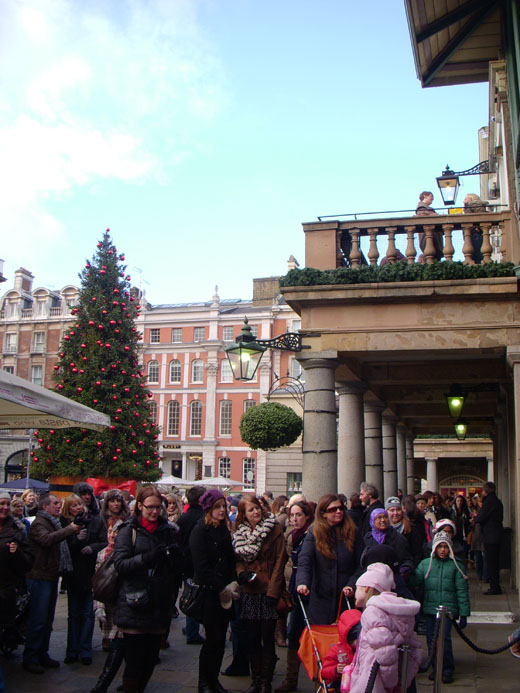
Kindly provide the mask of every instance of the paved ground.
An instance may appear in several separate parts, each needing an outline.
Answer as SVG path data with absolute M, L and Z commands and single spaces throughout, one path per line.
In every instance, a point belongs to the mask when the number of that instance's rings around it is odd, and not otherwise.
M 96 681 L 106 656 L 101 650 L 100 634 L 96 629 L 94 641 L 95 650 L 93 663 L 90 667 L 80 664 L 68 665 L 62 664 L 59 670 L 51 670 L 42 676 L 30 675 L 21 669 L 21 654 L 18 650 L 10 660 L 0 655 L 0 664 L 4 673 L 7 693 L 37 692 L 42 693 L 88 693 Z M 520 660 L 513 658 L 509 651 L 493 656 L 480 655 L 471 650 L 454 632 L 453 636 L 456 665 L 456 676 L 454 684 L 442 686 L 457 693 L 500 691 L 518 691 L 520 687 Z M 185 620 L 181 617 L 173 621 L 170 636 L 171 648 L 161 652 L 161 660 L 147 689 L 147 693 L 193 693 L 197 685 L 197 668 L 199 647 L 186 645 L 181 630 Z M 501 596 L 484 596 L 480 594 L 488 586 L 471 580 L 472 610 L 477 611 L 512 611 L 519 617 L 518 596 L 511 591 Z M 491 649 L 498 647 L 506 642 L 508 635 L 519 625 L 483 625 L 469 625 L 465 633 L 480 646 Z M 63 660 L 66 635 L 66 596 L 60 595 L 50 653 L 56 659 Z M 231 678 L 221 677 L 222 683 L 232 691 L 244 691 L 251 681 L 247 678 Z M 284 674 L 285 650 L 280 648 L 278 654 L 280 658 L 275 675 L 274 686 L 278 685 Z M 424 673 L 417 678 L 419 693 L 431 692 L 433 685 Z M 299 690 L 303 693 L 309 693 L 315 689 L 305 676 L 301 673 Z M 231 660 L 231 644 L 227 643 L 224 666 Z M 121 681 L 120 674 L 109 689 L 113 693 Z

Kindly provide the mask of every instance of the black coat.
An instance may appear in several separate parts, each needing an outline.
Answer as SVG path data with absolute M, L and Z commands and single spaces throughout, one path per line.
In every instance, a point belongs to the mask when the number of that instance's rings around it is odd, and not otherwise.
M 84 528 L 88 531 L 85 539 L 79 540 L 77 534 L 70 535 L 67 539 L 73 567 L 73 572 L 64 574 L 62 578 L 62 583 L 65 588 L 86 591 L 90 590 L 92 586 L 92 576 L 94 576 L 97 553 L 107 546 L 107 531 L 102 517 L 99 513 L 93 515 L 89 513 L 85 520 Z M 60 522 L 63 528 L 71 523 L 61 515 Z M 80 553 L 87 545 L 93 550 L 89 555 Z
M 298 568 L 296 576 L 296 586 L 305 585 L 309 588 L 310 592 L 307 614 L 311 623 L 318 624 L 330 624 L 335 621 L 342 589 L 347 586 L 355 587 L 355 583 L 362 571 L 360 567 L 360 561 L 363 548 L 363 543 L 358 530 L 356 531 L 353 551 L 349 551 L 343 542 L 336 541 L 334 547 L 336 558 L 332 559 L 327 558 L 317 550 L 314 533 L 312 525 L 306 535 L 298 560 Z M 344 599 L 341 606 L 345 606 Z
M 115 608 L 115 616 L 114 621 L 120 630 L 124 631 L 147 633 L 167 632 L 170 624 L 175 594 L 178 584 L 181 565 L 181 553 L 178 544 L 178 531 L 164 519 L 159 517 L 157 530 L 152 534 L 142 527 L 137 518 L 134 516 L 121 527 L 117 536 L 113 554 L 115 566 L 120 578 Z M 169 547 L 169 554 L 164 561 L 160 561 L 154 566 L 144 566 L 142 555 L 160 545 Z M 149 600 L 147 606 L 137 607 L 128 605 L 126 599 L 127 593 L 147 590 Z
M 25 575 L 33 563 L 33 556 L 29 547 L 29 543 L 24 531 L 19 528 L 12 517 L 7 516 L 0 530 L 0 623 L 4 625 L 10 624 L 16 616 L 16 588 L 23 588 Z M 14 553 L 10 553 L 7 543 L 17 542 L 18 548 Z
M 503 528 L 503 504 L 498 498 L 495 493 L 489 493 L 483 497 L 481 509 L 475 518 L 474 523 L 481 525 L 482 537 L 485 544 L 500 544 Z
M 191 532 L 189 543 L 194 569 L 194 581 L 206 588 L 203 622 L 211 621 L 223 615 L 224 611 L 220 605 L 219 594 L 229 583 L 236 579 L 235 564 L 235 556 L 232 544 L 231 535 L 225 523 L 221 523 L 218 527 L 205 524 L 203 517 L 197 523 Z
M 361 521 L 360 530 L 362 538 L 369 532 L 371 532 L 370 520 L 370 516 L 371 512 L 375 509 L 380 508 L 384 509 L 384 506 L 382 502 L 377 500 L 370 505 L 365 509 L 363 517 Z
M 402 535 L 390 526 L 387 530 L 383 544 L 389 545 L 395 550 L 397 559 L 399 564 L 399 568 L 406 567 L 413 573 L 415 569 L 414 562 L 410 550 L 408 540 Z M 364 537 L 364 541 L 365 547 L 369 547 L 377 545 L 378 543 L 373 536 L 372 531 L 369 531 Z
M 183 578 L 193 577 L 194 569 L 189 542 L 191 533 L 198 521 L 202 518 L 204 514 L 201 505 L 189 506 L 185 513 L 182 514 L 177 521 L 179 529 L 179 541 L 183 551 L 184 556 L 183 561 Z

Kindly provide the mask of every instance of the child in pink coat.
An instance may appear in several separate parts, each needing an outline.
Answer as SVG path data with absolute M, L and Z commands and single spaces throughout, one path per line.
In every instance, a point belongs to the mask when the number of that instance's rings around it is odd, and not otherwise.
M 377 660 L 379 667 L 372 693 L 396 693 L 401 691 L 399 679 L 399 645 L 409 645 L 411 649 L 408 664 L 407 688 L 411 685 L 417 673 L 423 654 L 421 643 L 414 631 L 415 616 L 420 610 L 419 602 L 399 597 L 391 591 L 395 586 L 393 573 L 390 567 L 382 563 L 373 563 L 356 582 L 356 607 L 364 609 L 361 621 L 361 633 L 357 645 L 356 660 L 352 674 L 350 693 L 364 693 L 373 665 Z

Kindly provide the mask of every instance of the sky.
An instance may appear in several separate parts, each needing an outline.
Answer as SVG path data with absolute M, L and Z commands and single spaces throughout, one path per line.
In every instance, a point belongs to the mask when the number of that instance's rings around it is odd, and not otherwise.
M 221 298 L 252 298 L 252 278 L 285 274 L 290 254 L 304 266 L 304 236 L 301 224 L 329 214 L 414 209 L 421 189 L 437 190 L 435 179 L 447 164 L 459 171 L 479 163 L 477 130 L 488 121 L 488 84 L 422 89 L 416 74 L 403 0 L 384 0 L 146 0 L 0 0 L 0 223 L 6 288 L 12 287 L 15 270 L 22 265 L 35 275 L 34 288 L 79 285 L 78 274 L 108 226 L 118 250 L 124 252 L 132 283 L 144 289 L 151 304 L 210 300 L 216 284 Z M 464 192 L 478 192 L 478 177 L 461 178 Z M 442 204 L 438 193 L 433 206 Z

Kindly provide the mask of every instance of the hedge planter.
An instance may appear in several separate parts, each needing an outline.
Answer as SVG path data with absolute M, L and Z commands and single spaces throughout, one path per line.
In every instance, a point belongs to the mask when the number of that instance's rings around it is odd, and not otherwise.
M 240 432 L 242 440 L 252 449 L 273 450 L 290 445 L 295 442 L 302 431 L 303 425 L 302 418 L 295 413 L 290 407 L 274 402 L 266 402 L 250 408 L 243 415 L 240 422 Z

